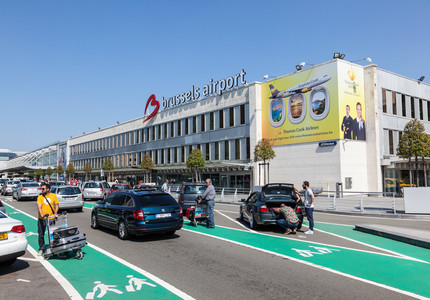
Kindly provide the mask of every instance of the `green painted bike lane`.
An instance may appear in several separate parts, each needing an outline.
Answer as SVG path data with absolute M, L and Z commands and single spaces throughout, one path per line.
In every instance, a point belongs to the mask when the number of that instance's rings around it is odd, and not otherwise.
M 317 231 L 319 230 L 351 239 L 352 240 L 360 242 L 381 248 L 401 254 L 407 256 L 419 259 L 430 263 L 430 250 L 428 249 L 393 240 L 387 238 L 365 233 L 355 230 L 355 226 L 335 224 L 325 223 L 318 223 L 314 226 Z M 306 225 L 309 224 L 306 222 L 302 222 Z
M 227 228 L 217 226 L 215 229 L 208 229 L 203 226 L 194 227 L 188 222 L 184 222 L 183 229 L 227 240 L 285 256 L 300 261 L 317 266 L 350 275 L 410 293 L 426 297 L 430 297 L 430 290 L 428 283 L 430 280 L 430 264 L 426 263 L 392 256 L 345 248 L 282 237 L 266 235 L 237 229 Z
M 48 260 L 51 265 L 64 276 L 84 299 L 96 299 L 105 291 L 103 298 L 112 299 L 140 299 L 144 298 L 159 299 L 183 299 L 161 285 L 156 280 L 152 280 L 140 272 L 127 266 L 87 245 L 81 249 L 85 253 L 82 260 L 75 259 L 71 254 L 67 259 L 57 256 L 53 257 Z M 28 243 L 34 249 L 38 249 L 37 221 L 11 207 L 6 203 L 8 207 L 8 212 L 12 218 L 20 220 L 24 223 L 26 230 Z M 45 244 L 47 241 L 47 235 L 45 235 Z

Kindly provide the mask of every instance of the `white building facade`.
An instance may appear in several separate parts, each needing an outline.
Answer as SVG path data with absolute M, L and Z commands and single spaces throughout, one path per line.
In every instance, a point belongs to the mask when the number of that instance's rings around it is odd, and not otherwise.
M 149 154 L 154 161 L 153 180 L 160 183 L 166 178 L 176 183 L 191 179 L 191 172 L 186 167 L 186 159 L 193 148 L 200 148 L 207 164 L 202 171 L 203 178 L 211 178 L 216 186 L 248 189 L 261 183 L 258 163 L 251 162 L 255 145 L 263 138 L 267 138 L 273 142 L 276 156 L 270 163 L 270 182 L 290 182 L 300 187 L 303 180 L 309 181 L 312 187 L 324 190 L 334 190 L 336 183 L 341 182 L 345 191 L 358 191 L 381 192 L 387 187 L 385 177 L 408 181 L 408 168 L 404 161 L 396 156 L 398 141 L 405 124 L 414 118 L 419 119 L 430 134 L 430 85 L 379 69 L 376 65 L 362 66 L 337 59 L 265 82 L 255 82 L 234 87 L 232 80 L 229 88 L 201 99 L 185 100 L 185 92 L 182 99 L 173 99 L 168 106 L 164 97 L 162 102 L 166 109 L 157 111 L 150 120 L 145 121 L 149 115 L 67 140 L 67 161 L 72 163 L 80 176 L 84 176 L 83 166 L 90 162 L 95 176 L 99 176 L 104 161 L 108 158 L 114 163 L 114 177 L 124 180 L 143 180 L 143 172 L 139 167 L 144 154 Z M 343 123 L 346 110 L 350 111 L 351 122 Z M 422 167 L 420 178 L 429 177 L 429 172 Z M 352 124 L 347 129 L 343 124 Z M 429 160 L 425 161 L 429 170 Z

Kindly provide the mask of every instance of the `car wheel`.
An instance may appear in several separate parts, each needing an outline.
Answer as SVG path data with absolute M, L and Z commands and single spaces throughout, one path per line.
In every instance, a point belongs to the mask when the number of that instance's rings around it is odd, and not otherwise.
M 98 224 L 96 215 L 93 213 L 91 216 L 91 228 L 96 229 L 99 227 Z
M 122 221 L 121 220 L 118 226 L 118 235 L 120 239 L 124 240 L 128 239 L 129 236 L 128 231 L 124 222 Z
M 253 213 L 252 212 L 250 219 L 250 228 L 254 230 L 257 229 L 258 226 L 256 222 L 255 221 L 255 217 Z
M 16 260 L 16 258 L 13 259 L 9 260 L 8 260 L 1 263 L 0 264 L 3 266 L 9 266 L 13 264 Z
M 239 216 L 239 220 L 242 221 L 243 221 L 243 217 L 242 206 L 240 209 Z

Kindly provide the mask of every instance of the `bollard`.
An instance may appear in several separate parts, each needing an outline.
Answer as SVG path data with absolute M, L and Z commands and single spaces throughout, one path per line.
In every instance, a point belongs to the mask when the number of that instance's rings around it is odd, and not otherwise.
M 330 198 L 330 193 L 329 190 L 330 192 L 329 183 L 327 183 L 327 184 L 327 197 Z
M 223 187 L 221 194 L 221 201 L 224 202 L 225 200 L 224 192 L 224 188 Z
M 337 210 L 336 203 L 336 192 L 333 197 L 333 210 L 336 211 Z
M 176 192 L 179 192 L 179 185 L 176 190 Z
M 364 212 L 363 201 L 363 193 L 361 193 L 360 204 L 360 211 L 363 212 Z
M 237 195 L 237 189 L 235 189 L 234 198 L 234 202 L 238 202 Z
M 395 194 L 394 191 L 392 195 L 393 201 L 393 211 L 395 215 L 396 213 L 396 205 L 395 198 Z
M 168 188 L 168 192 L 170 195 L 171 191 L 171 187 Z

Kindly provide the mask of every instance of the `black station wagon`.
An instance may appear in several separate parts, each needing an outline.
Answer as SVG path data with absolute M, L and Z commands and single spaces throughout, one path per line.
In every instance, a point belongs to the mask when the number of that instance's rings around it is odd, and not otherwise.
M 95 229 L 101 226 L 116 230 L 120 239 L 126 239 L 133 235 L 143 235 L 153 233 L 162 233 L 173 234 L 178 230 L 182 228 L 183 222 L 182 210 L 174 198 L 168 194 L 163 192 L 132 191 L 118 191 L 109 195 L 104 201 L 98 201 L 96 206 L 93 208 L 91 216 L 91 227 Z
M 271 183 L 262 187 L 261 192 L 254 192 L 246 199 L 241 199 L 242 203 L 240 207 L 239 219 L 249 222 L 251 228 L 255 229 L 260 225 L 275 225 L 277 219 L 283 216 L 275 211 L 276 208 L 280 208 L 281 204 L 284 204 L 294 209 L 300 221 L 298 228 L 299 230 L 302 226 L 303 218 L 303 211 L 301 205 L 297 202 L 296 193 L 292 184 L 280 183 Z

